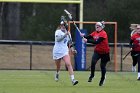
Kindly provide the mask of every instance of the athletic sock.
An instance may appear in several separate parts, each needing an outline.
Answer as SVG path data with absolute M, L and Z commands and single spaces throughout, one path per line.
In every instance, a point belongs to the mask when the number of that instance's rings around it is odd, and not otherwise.
M 140 72 L 138 72 L 138 77 L 140 77 Z
M 72 82 L 74 79 L 74 75 L 70 75 Z

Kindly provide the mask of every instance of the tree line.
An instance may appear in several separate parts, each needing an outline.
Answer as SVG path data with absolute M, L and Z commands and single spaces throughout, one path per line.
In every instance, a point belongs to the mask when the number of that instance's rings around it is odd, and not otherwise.
M 54 34 L 57 27 L 60 21 L 60 17 L 65 14 L 63 10 L 66 9 L 70 11 L 73 15 L 74 16 L 74 20 L 79 20 L 79 5 L 73 4 L 63 4 L 33 3 L 16 3 L 1 2 L 0 5 L 0 39 L 28 40 L 35 40 L 50 41 L 54 41 Z M 84 6 L 83 17 L 84 21 L 99 21 L 103 20 L 106 21 L 117 22 L 118 24 L 118 42 L 129 42 L 130 34 L 130 30 L 129 28 L 130 24 L 135 23 L 139 24 L 140 22 L 140 11 L 139 13 L 140 8 L 139 3 L 140 5 L 140 0 L 84 0 Z M 88 29 L 88 33 L 90 33 L 94 27 L 95 26 L 89 27 L 87 25 L 86 29 Z M 113 36 L 113 33 L 109 33 L 110 36 Z M 106 29 L 109 30 L 113 30 L 112 28 L 110 29 Z M 74 36 L 74 31 L 72 33 Z

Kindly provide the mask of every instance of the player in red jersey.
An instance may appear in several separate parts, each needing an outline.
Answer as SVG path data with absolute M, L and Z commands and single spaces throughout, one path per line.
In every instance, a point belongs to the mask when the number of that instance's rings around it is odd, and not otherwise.
M 91 64 L 91 73 L 89 77 L 88 82 L 92 82 L 93 77 L 94 79 L 95 73 L 94 75 L 95 71 L 95 66 L 98 60 L 101 59 L 100 67 L 101 69 L 101 79 L 99 83 L 99 86 L 102 86 L 104 83 L 106 76 L 106 65 L 109 60 L 110 62 L 110 58 L 109 53 L 110 49 L 108 43 L 108 38 L 107 33 L 103 30 L 105 26 L 104 23 L 105 22 L 98 22 L 95 24 L 95 28 L 96 30 L 92 32 L 92 33 L 87 36 L 83 36 L 85 35 L 83 34 L 80 35 L 85 37 L 84 38 L 84 40 L 85 42 L 95 44 L 94 55 L 93 53 Z
M 140 25 L 137 25 L 136 32 L 137 33 L 135 33 L 131 36 L 130 45 L 132 49 L 131 54 L 133 61 L 133 67 L 134 65 L 135 67 L 138 62 L 138 76 L 137 80 L 140 80 Z
M 131 44 L 133 43 L 131 42 L 130 46 L 131 50 L 130 53 L 131 51 L 131 56 L 133 61 L 132 64 L 132 72 L 136 72 L 136 67 L 137 61 L 135 57 L 134 55 L 133 57 L 133 51 L 131 47 L 133 46 Z M 136 33 L 137 24 L 131 24 L 130 27 L 131 32 L 130 36 L 131 36 Z

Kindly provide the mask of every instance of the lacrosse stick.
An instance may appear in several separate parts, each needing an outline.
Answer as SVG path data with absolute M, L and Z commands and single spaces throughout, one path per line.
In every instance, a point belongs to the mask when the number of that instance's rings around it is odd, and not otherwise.
M 69 18 L 73 23 L 75 27 L 81 36 L 81 34 L 82 34 L 80 30 L 73 19 L 72 14 L 65 9 L 64 11 L 68 16 Z M 84 38 L 83 35 L 82 38 Z
M 131 53 L 132 49 L 123 57 L 123 60 Z M 135 32 L 135 31 L 136 30 L 132 31 L 130 35 L 132 36 Z
M 133 24 L 133 25 L 132 24 L 130 28 L 132 31 L 130 35 L 131 36 L 136 33 L 136 30 L 135 31 L 137 24 Z M 124 56 L 123 61 L 131 53 L 132 49 Z M 132 27 L 133 26 L 133 27 Z

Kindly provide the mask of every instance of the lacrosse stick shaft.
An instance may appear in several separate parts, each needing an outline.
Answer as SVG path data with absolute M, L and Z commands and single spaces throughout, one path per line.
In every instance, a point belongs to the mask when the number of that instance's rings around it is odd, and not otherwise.
M 130 50 L 123 58 L 123 61 L 131 52 Z
M 73 23 L 75 27 L 79 33 L 81 35 L 82 34 L 80 30 L 74 21 L 73 22 Z M 83 40 L 84 38 L 85 37 L 81 36 L 82 37 Z
M 81 31 L 80 30 L 74 21 L 72 21 L 75 27 L 79 33 L 80 35 L 81 33 Z

